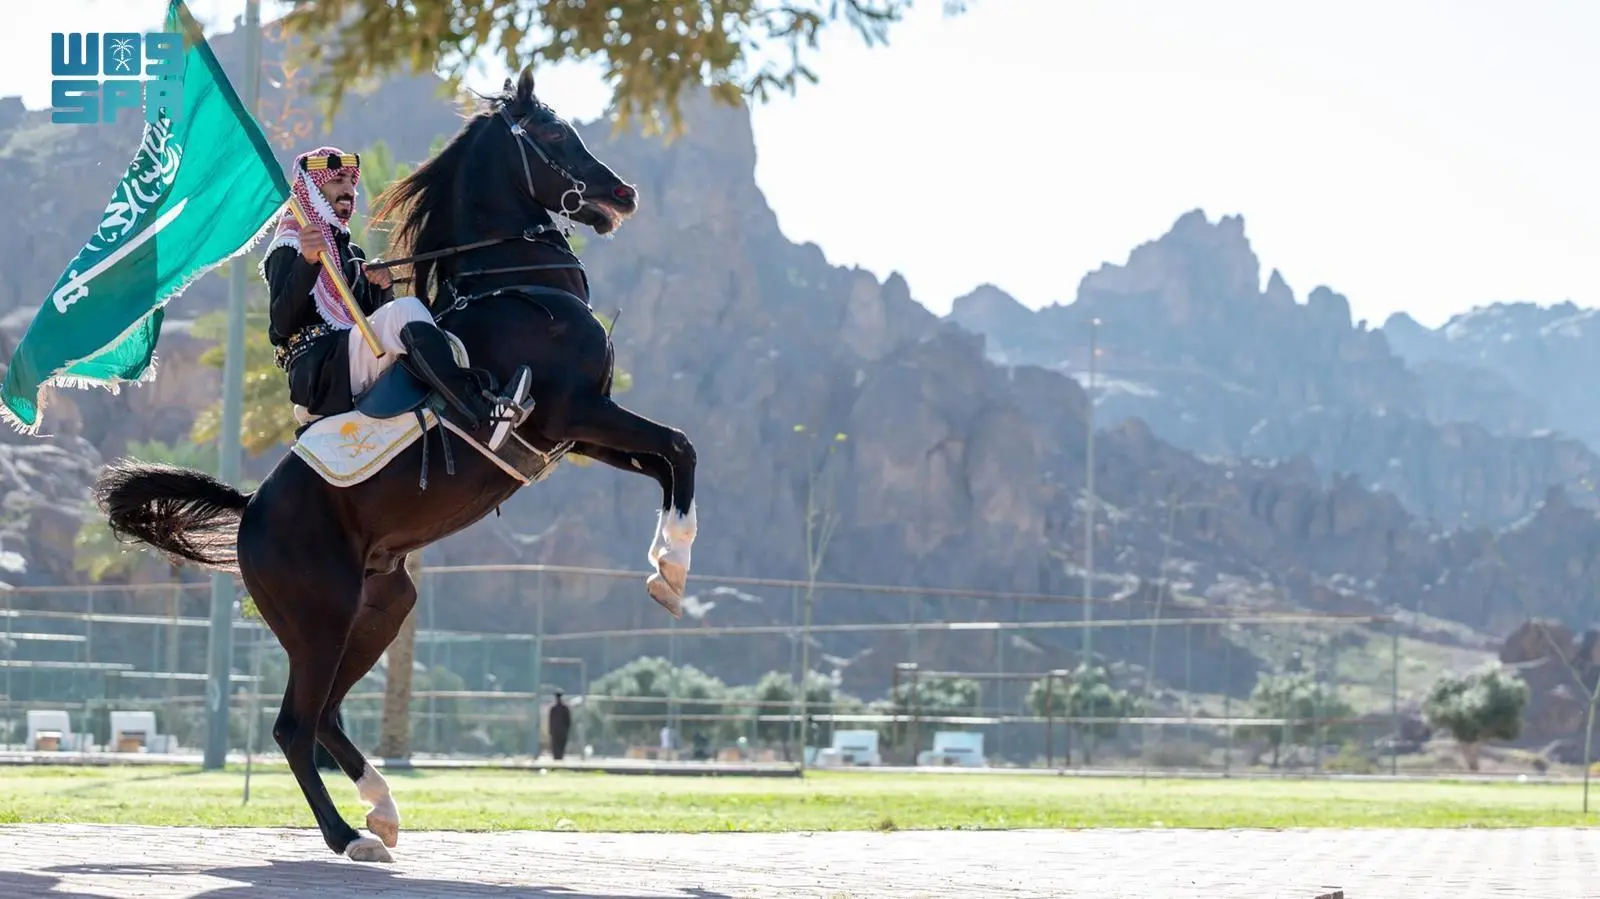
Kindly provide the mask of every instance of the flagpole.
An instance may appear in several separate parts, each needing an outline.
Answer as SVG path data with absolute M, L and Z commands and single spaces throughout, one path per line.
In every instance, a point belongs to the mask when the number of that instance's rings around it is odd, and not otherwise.
M 224 768 L 228 746 L 233 642 L 233 608 L 236 596 L 232 575 L 217 573 L 212 575 L 212 586 L 207 697 L 207 721 L 203 768 L 210 771 Z M 227 340 L 223 376 L 223 406 L 219 437 L 218 478 L 226 483 L 238 485 L 241 465 L 242 400 L 244 371 L 246 264 L 242 256 L 230 261 Z M 243 101 L 252 117 L 258 113 L 259 76 L 261 44 L 260 25 L 260 0 L 247 0 L 244 21 L 244 66 Z
M 348 284 L 338 267 L 330 263 L 328 255 L 319 256 L 318 263 L 327 271 L 346 310 L 352 317 L 355 327 L 362 336 L 369 349 L 377 359 L 384 359 L 385 353 L 372 328 L 369 320 L 354 297 Z M 289 207 L 301 229 L 308 227 L 309 218 L 296 196 L 291 194 L 289 200 Z

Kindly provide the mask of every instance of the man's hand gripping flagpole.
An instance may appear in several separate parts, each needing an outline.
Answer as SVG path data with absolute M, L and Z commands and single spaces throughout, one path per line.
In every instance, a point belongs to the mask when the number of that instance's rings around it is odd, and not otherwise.
M 355 299 L 342 273 L 337 267 L 329 265 L 326 254 L 319 254 L 319 262 L 326 270 L 335 284 L 341 300 L 367 345 L 376 358 L 381 359 L 386 355 L 371 327 L 370 323 Z M 299 226 L 303 229 L 308 227 L 309 219 L 299 202 L 298 198 L 291 193 L 289 199 L 289 206 Z

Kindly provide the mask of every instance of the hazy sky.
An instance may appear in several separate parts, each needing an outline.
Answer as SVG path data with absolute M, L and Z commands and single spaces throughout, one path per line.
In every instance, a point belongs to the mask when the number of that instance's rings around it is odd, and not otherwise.
M 1600 77 L 1600 4 L 1587 0 L 1406 0 L 1402 3 L 1351 0 L 1317 5 L 1266 0 L 973 0 L 966 16 L 944 19 L 938 0 L 925 0 L 886 48 L 866 49 L 845 31 L 825 43 L 817 65 L 823 83 L 757 110 L 758 179 L 791 239 L 818 242 L 832 262 L 906 275 L 917 298 L 937 312 L 978 283 L 994 282 L 1032 307 L 1071 299 L 1083 274 L 1162 233 L 1187 209 L 1243 215 L 1264 274 L 1279 267 L 1300 298 L 1322 283 L 1349 295 L 1355 314 L 1377 323 L 1400 308 L 1431 325 L 1475 304 L 1511 299 L 1600 305 L 1600 274 L 1591 259 L 1600 242 L 1600 119 L 1593 110 Z M 0 95 L 22 95 L 30 109 L 47 107 L 50 31 L 141 29 L 160 18 L 163 0 L 53 0 L 9 10 L 8 53 L 0 57 Z M 594 72 L 570 67 L 541 75 L 541 95 L 570 117 L 590 118 L 606 96 Z M 190 6 L 210 31 L 229 28 L 245 0 L 192 0 Z

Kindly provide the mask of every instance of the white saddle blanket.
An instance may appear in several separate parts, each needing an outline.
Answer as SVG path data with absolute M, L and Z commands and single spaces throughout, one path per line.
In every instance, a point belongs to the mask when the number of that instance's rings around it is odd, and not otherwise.
M 416 442 L 426 432 L 413 413 L 390 419 L 379 419 L 354 411 L 318 419 L 299 436 L 292 449 L 323 478 L 335 486 L 346 487 L 361 483 L 381 471 L 389 462 Z M 430 409 L 423 412 L 428 431 L 438 426 L 438 418 Z
M 452 421 L 439 418 L 431 409 L 423 408 L 424 423 L 420 425 L 414 412 L 388 419 L 374 418 L 356 410 L 337 415 L 313 419 L 302 406 L 295 406 L 295 416 L 302 424 L 311 421 L 291 449 L 328 483 L 337 487 L 351 487 L 368 480 L 427 433 L 441 426 L 492 462 L 510 477 L 526 485 L 531 481 L 514 467 Z M 459 338 L 446 331 L 458 364 L 464 367 L 469 364 L 468 353 Z M 542 479 L 555 467 L 547 461 L 538 476 Z M 523 441 L 524 448 L 533 449 Z
M 296 419 L 302 424 L 313 422 L 300 436 L 291 449 L 333 486 L 348 487 L 361 483 L 381 471 L 389 462 L 416 442 L 426 432 L 412 412 L 392 419 L 377 419 L 355 410 L 342 414 L 314 419 L 303 407 L 296 405 L 294 409 Z M 458 365 L 465 367 L 471 362 L 461 338 L 444 330 Z M 427 431 L 440 425 L 437 416 L 430 410 L 424 409 Z M 444 425 L 454 433 L 465 435 L 448 421 Z M 469 438 L 469 443 L 481 451 L 487 451 Z

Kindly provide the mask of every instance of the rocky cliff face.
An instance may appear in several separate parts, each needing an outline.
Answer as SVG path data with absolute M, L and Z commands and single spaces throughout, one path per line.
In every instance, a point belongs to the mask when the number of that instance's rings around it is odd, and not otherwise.
M 1600 680 L 1600 631 L 1589 629 L 1578 634 L 1558 621 L 1530 619 L 1505 638 L 1499 656 L 1501 661 L 1515 670 L 1530 687 L 1530 701 L 1523 715 L 1523 726 L 1518 742 L 1526 746 L 1545 747 L 1544 756 L 1568 764 L 1583 765 L 1583 730 L 1588 717 L 1589 696 Z
M 691 103 L 689 135 L 668 147 L 598 125 L 582 129 L 589 146 L 642 189 L 643 211 L 613 240 L 592 240 L 586 254 L 598 310 L 622 309 L 616 332 L 620 360 L 636 384 L 621 400 L 640 413 L 682 428 L 696 441 L 701 465 L 699 571 L 782 577 L 803 573 L 807 469 L 826 463 L 840 524 L 820 575 L 831 580 L 1081 595 L 1087 396 L 1076 379 L 1044 365 L 995 365 L 980 337 L 932 315 L 912 299 L 903 280 L 828 265 L 818 247 L 786 241 L 753 178 L 755 148 L 745 112 Z M 1097 506 L 1095 593 L 1115 619 L 1148 615 L 1151 578 L 1165 570 L 1180 597 L 1246 608 L 1414 609 L 1484 628 L 1509 628 L 1528 609 L 1575 620 L 1591 614 L 1599 521 L 1558 493 L 1530 506 L 1522 491 L 1544 497 L 1548 474 L 1495 443 L 1401 424 L 1386 432 L 1372 422 L 1425 414 L 1423 390 L 1378 334 L 1351 325 L 1343 300 L 1325 291 L 1299 306 L 1279 279 L 1258 291 L 1253 257 L 1241 255 L 1242 223 L 1187 216 L 1171 236 L 1085 279 L 1086 304 L 1040 314 L 1038 334 L 1075 334 L 1083 317 L 1099 314 L 1111 373 L 1130 386 L 1102 407 L 1148 410 L 1152 423 L 1101 413 L 1095 460 Z M 522 561 L 638 567 L 651 535 L 658 490 L 649 480 L 598 466 L 564 467 L 490 518 L 429 552 L 432 564 Z M 79 491 L 97 462 L 133 438 L 174 437 L 215 390 L 215 373 L 194 363 L 199 348 L 176 328 L 162 340 L 164 368 L 156 384 L 111 395 L 73 393 L 52 418 L 61 451 L 75 454 Z M 1371 473 L 1325 480 L 1316 463 L 1271 424 L 1316 406 L 1355 422 L 1334 451 L 1354 458 L 1358 432 L 1380 443 L 1358 456 L 1363 465 L 1427 465 L 1438 483 L 1406 489 L 1437 500 L 1445 517 L 1467 509 L 1483 520 L 1536 510 L 1517 530 L 1438 532 L 1391 494 L 1370 489 Z M 331 140 L 355 148 L 381 137 L 413 159 L 455 121 L 422 82 L 385 83 L 336 125 Z M 915 652 L 894 638 L 843 635 L 819 641 L 819 658 L 853 659 L 846 684 L 884 684 L 890 664 L 911 658 L 972 668 L 993 664 L 1000 641 L 928 637 Z M 1062 617 L 1062 604 L 1018 605 L 840 593 L 818 601 L 818 622 Z M 564 630 L 663 624 L 639 583 L 553 577 L 540 582 L 564 601 L 546 607 L 547 626 Z M 447 582 L 439 626 L 503 630 L 532 628 L 534 609 L 516 578 Z M 88 222 L 103 203 L 94 166 L 121 166 L 129 144 L 111 142 L 50 175 L 66 218 Z M 789 591 L 700 592 L 691 605 L 705 622 L 728 624 L 790 622 Z M 68 228 L 57 246 L 14 261 L 31 286 L 16 302 L 29 311 L 76 247 Z M 727 677 L 751 677 L 773 666 L 772 657 L 711 645 L 699 662 Z M 1277 442 L 1285 461 L 1208 461 L 1175 444 L 1232 452 L 1253 440 Z M 1247 690 L 1257 663 L 1238 650 L 1232 668 L 1198 665 L 1215 688 Z M 1024 640 L 1030 668 L 1070 659 L 1077 635 Z M 183 299 L 179 319 L 221 293 L 220 279 L 209 278 Z M 30 564 L 65 581 L 77 576 L 29 543 Z M 962 303 L 1023 321 L 997 292 Z M 1581 469 L 1586 457 L 1549 452 L 1549 470 Z M 999 335 L 1002 352 L 1049 352 Z M 1134 645 L 1112 635 L 1101 648 L 1130 656 Z M 1162 654 L 1157 676 L 1176 678 L 1175 654 Z M 1114 407 L 1144 389 L 1162 402 Z M 1202 637 L 1202 654 L 1220 648 L 1220 630 Z M 380 112 L 414 112 L 377 128 Z M 1293 338 L 1248 340 L 1246 329 Z
M 1567 302 L 1546 306 L 1529 303 L 1499 303 L 1455 316 L 1438 329 L 1427 329 L 1402 313 L 1391 316 L 1382 329 L 1397 353 L 1418 369 L 1434 366 L 1468 376 L 1476 383 L 1495 382 L 1498 386 L 1458 400 L 1460 413 L 1486 425 L 1522 434 L 1539 427 L 1550 427 L 1572 435 L 1592 446 L 1600 446 L 1600 406 L 1589 387 L 1600 372 L 1600 327 L 1596 323 L 1596 311 Z M 1537 416 L 1518 415 L 1507 421 L 1507 405 L 1540 410 Z
M 1259 265 L 1237 216 L 1211 223 L 1197 210 L 1179 218 L 1167 235 L 1134 249 L 1125 265 L 1108 264 L 1084 277 L 1075 302 L 1031 312 L 992 287 L 956 300 L 950 319 L 988 337 L 995 361 L 1049 365 L 1088 383 L 1089 327 L 1097 318 L 1096 414 L 1109 421 L 1138 416 L 1179 446 L 1201 454 L 1285 459 L 1304 453 L 1324 472 L 1354 474 L 1370 487 L 1395 493 L 1413 513 L 1446 526 L 1510 524 L 1532 509 L 1549 485 L 1563 486 L 1579 503 L 1593 503 L 1590 485 L 1600 469 L 1600 457 L 1579 441 L 1536 431 L 1546 416 L 1500 371 L 1464 370 L 1444 358 L 1417 372 L 1391 350 L 1384 334 L 1352 320 L 1346 298 L 1322 286 L 1300 303 L 1280 272 L 1273 271 L 1261 289 Z

